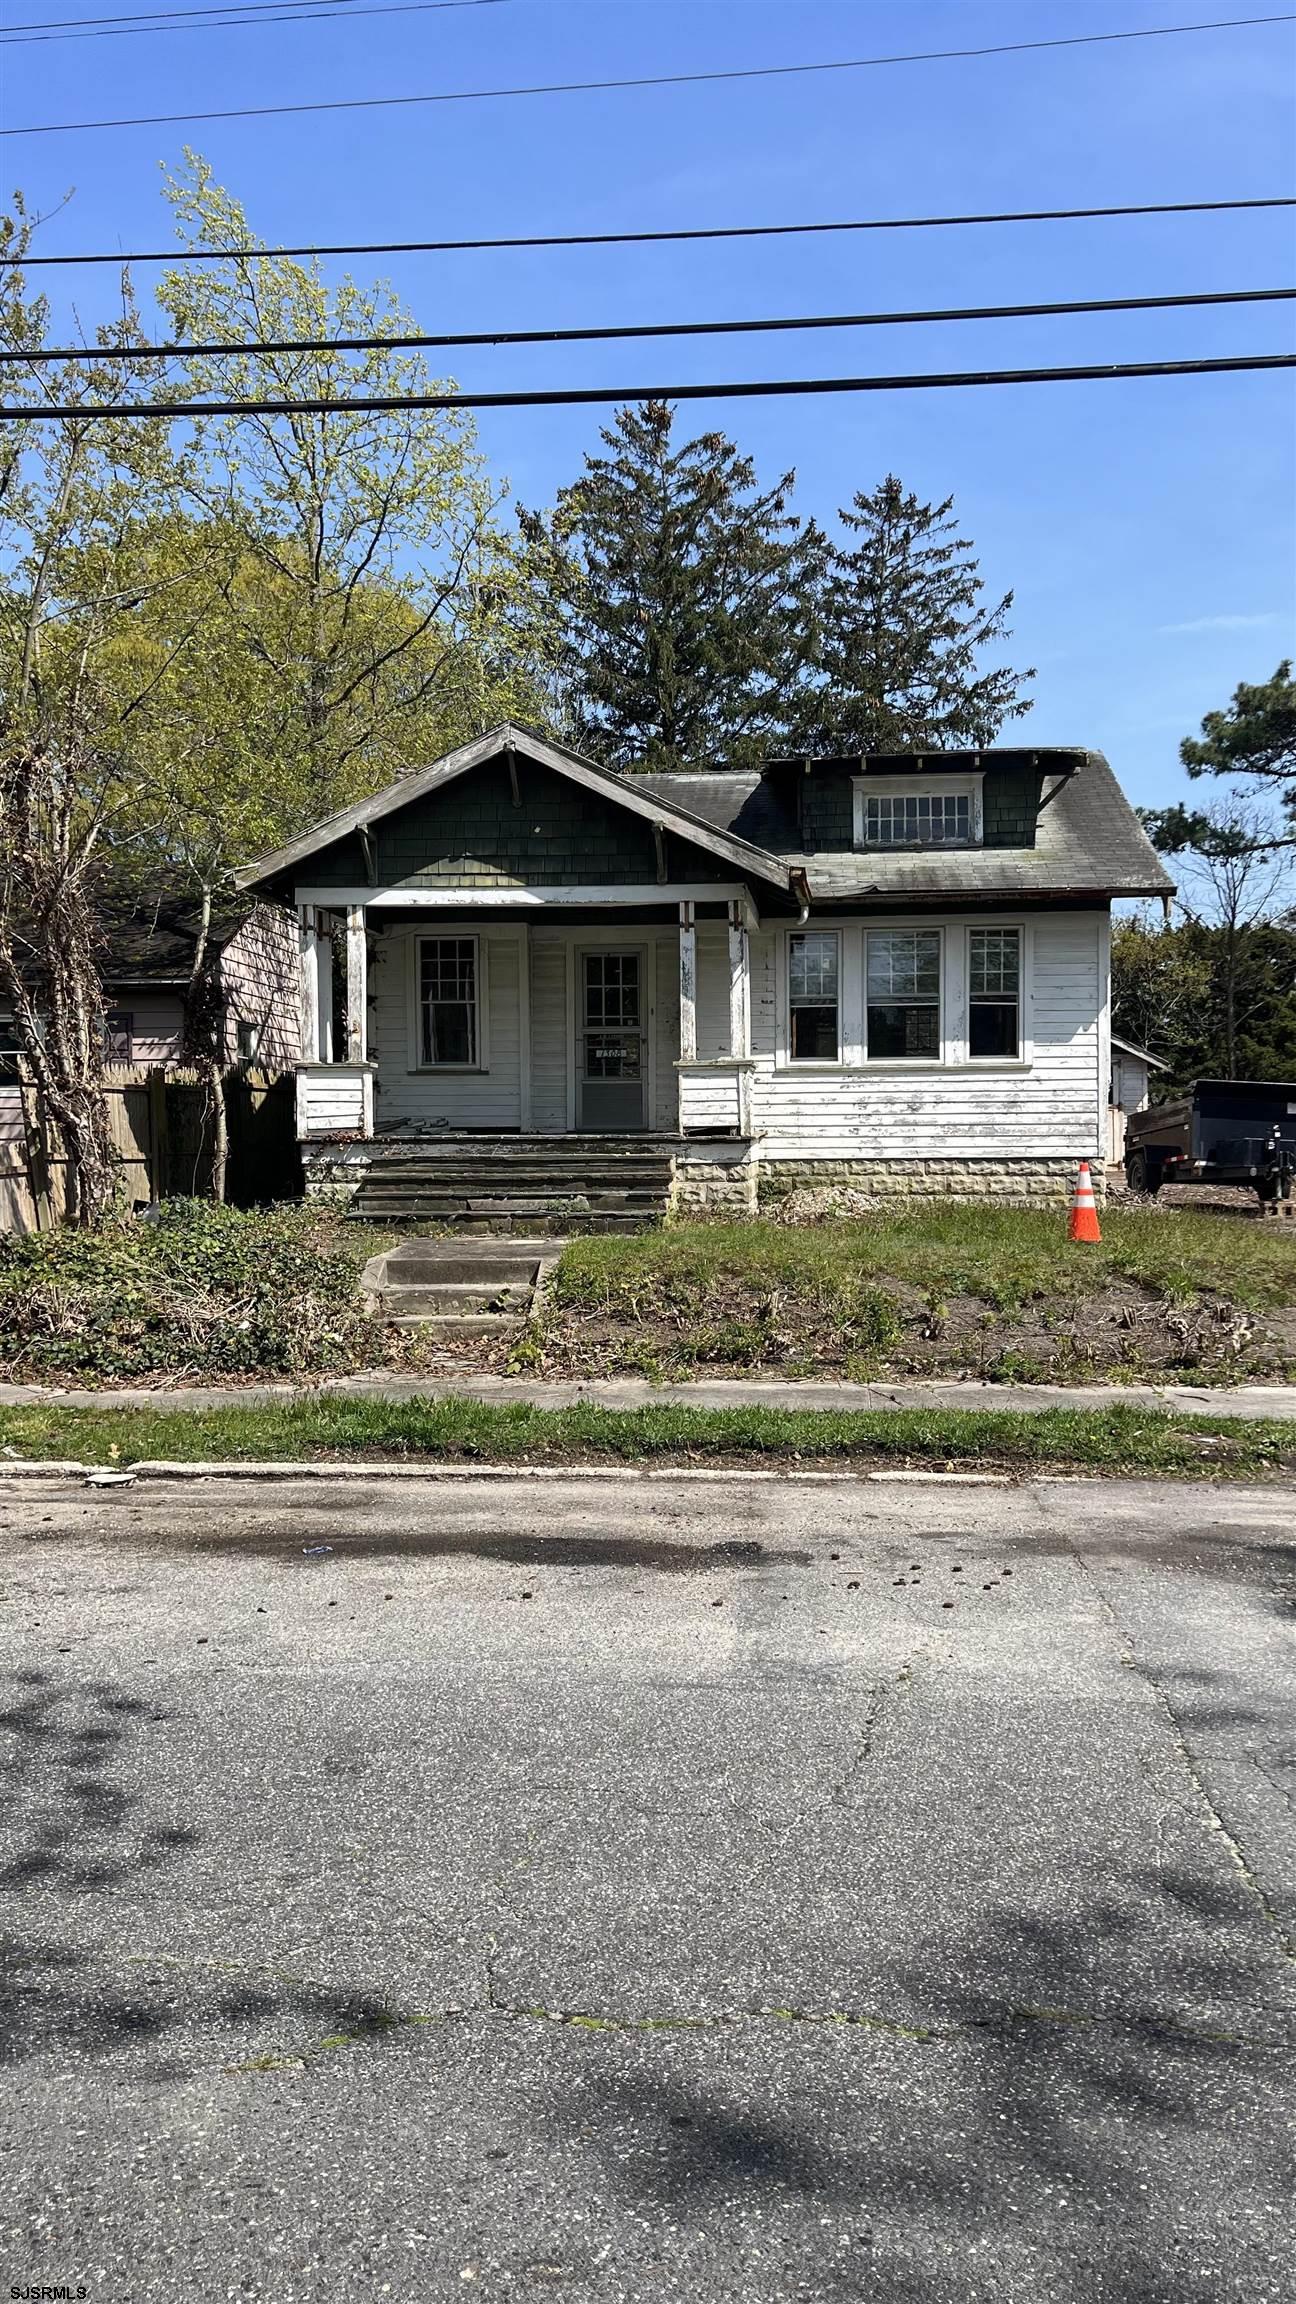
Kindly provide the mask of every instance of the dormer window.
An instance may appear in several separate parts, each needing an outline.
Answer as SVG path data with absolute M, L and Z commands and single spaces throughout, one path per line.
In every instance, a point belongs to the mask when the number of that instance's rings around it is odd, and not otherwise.
M 857 849 L 895 849 L 918 850 L 979 845 L 982 839 L 981 774 L 968 774 L 935 778 L 917 775 L 900 778 L 854 777 L 854 844 Z

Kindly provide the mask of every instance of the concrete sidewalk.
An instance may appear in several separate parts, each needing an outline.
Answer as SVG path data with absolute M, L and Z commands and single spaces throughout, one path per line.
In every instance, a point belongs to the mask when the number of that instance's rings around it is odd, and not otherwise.
M 30 1385 L 0 1385 L 0 1408 L 39 1405 L 72 1408 L 148 1408 L 193 1411 L 240 1405 L 259 1406 L 333 1398 L 391 1401 L 466 1399 L 560 1409 L 583 1403 L 621 1410 L 670 1405 L 714 1409 L 753 1407 L 839 1411 L 951 1410 L 1036 1413 L 1055 1408 L 1078 1410 L 1131 1407 L 1231 1419 L 1296 1418 L 1296 1385 L 1219 1388 L 1163 1385 L 1093 1386 L 1000 1385 L 971 1381 L 889 1384 L 797 1382 L 755 1378 L 654 1384 L 642 1379 L 563 1381 L 470 1375 L 453 1378 L 374 1373 L 323 1381 L 313 1385 L 268 1384 L 86 1390 Z

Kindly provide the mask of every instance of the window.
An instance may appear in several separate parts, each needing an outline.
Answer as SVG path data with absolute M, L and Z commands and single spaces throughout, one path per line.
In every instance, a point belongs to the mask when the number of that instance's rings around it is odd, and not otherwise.
M 897 779 L 864 774 L 854 778 L 854 842 L 857 848 L 931 848 L 978 845 L 982 837 L 982 777 L 980 771 L 957 775 L 944 774 L 938 781 L 925 783 L 912 776 Z
M 840 1048 L 839 1017 L 839 937 L 835 931 L 793 933 L 789 940 L 790 1057 L 794 1061 L 838 1061 Z
M 104 1061 L 109 1064 L 130 1065 L 132 1060 L 133 1013 L 120 1010 L 107 1010 L 104 1019 Z
M 969 940 L 969 1054 L 971 1058 L 1017 1058 L 1020 1053 L 1020 990 L 1021 976 L 1020 931 L 1015 928 L 970 930 Z
M 969 795 L 916 792 L 891 796 L 867 796 L 865 802 L 866 843 L 870 846 L 965 844 L 971 841 L 971 800 Z
M 939 931 L 905 931 L 870 932 L 867 936 L 867 1055 L 870 1060 L 939 1060 L 941 1052 L 940 1001 L 941 938 Z
M 474 1068 L 479 1062 L 477 938 L 470 936 L 423 939 L 419 945 L 420 1060 L 423 1065 Z
M 260 1035 L 256 1023 L 240 1018 L 237 1022 L 236 1035 L 237 1057 L 240 1062 L 251 1062 L 257 1054 Z

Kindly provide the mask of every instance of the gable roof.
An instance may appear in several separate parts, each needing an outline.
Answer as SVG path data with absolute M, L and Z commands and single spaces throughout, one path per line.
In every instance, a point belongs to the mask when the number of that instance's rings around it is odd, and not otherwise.
M 664 803 L 678 804 L 686 791 L 696 813 L 766 846 L 806 873 L 813 897 L 819 901 L 958 898 L 1009 902 L 1031 898 L 1160 896 L 1173 893 L 1174 885 L 1102 753 L 1069 749 L 1035 753 L 1044 775 L 1061 777 L 1038 809 L 1034 847 L 805 851 L 776 776 L 756 771 L 646 773 L 635 780 L 654 791 Z M 926 755 L 927 772 L 939 773 L 939 755 Z M 913 761 L 895 761 L 895 769 L 914 767 Z M 983 764 L 996 758 L 992 752 L 979 755 Z
M 254 861 L 235 876 L 240 888 L 254 888 L 288 871 L 352 833 L 368 830 L 375 822 L 436 791 L 487 761 L 512 751 L 616 803 L 663 830 L 671 831 L 738 870 L 790 893 L 794 868 L 791 863 L 735 833 L 730 827 L 686 806 L 684 795 L 659 793 L 646 776 L 625 777 L 508 721 L 426 767 L 410 772 L 374 795 L 332 815 L 281 848 Z M 686 785 L 692 780 L 684 776 L 673 781 Z

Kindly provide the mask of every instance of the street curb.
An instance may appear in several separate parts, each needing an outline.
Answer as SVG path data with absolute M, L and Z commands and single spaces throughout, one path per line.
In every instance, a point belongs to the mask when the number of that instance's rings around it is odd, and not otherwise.
M 377 1462 L 354 1460 L 296 1462 L 281 1460 L 143 1460 L 113 1467 L 63 1460 L 0 1460 L 0 1488 L 8 1480 L 35 1480 L 43 1477 L 74 1478 L 93 1486 L 95 1476 L 111 1469 L 114 1478 L 99 1491 L 106 1496 L 138 1481 L 172 1482 L 249 1479 L 273 1483 L 347 1481 L 392 1482 L 431 1480 L 464 1482 L 514 1480 L 550 1482 L 589 1480 L 732 1482 L 738 1480 L 824 1484 L 850 1480 L 874 1484 L 917 1483 L 995 1487 L 1019 1484 L 1022 1474 L 933 1469 L 827 1470 L 802 1467 L 741 1466 L 735 1467 L 625 1463 L 557 1465 Z

